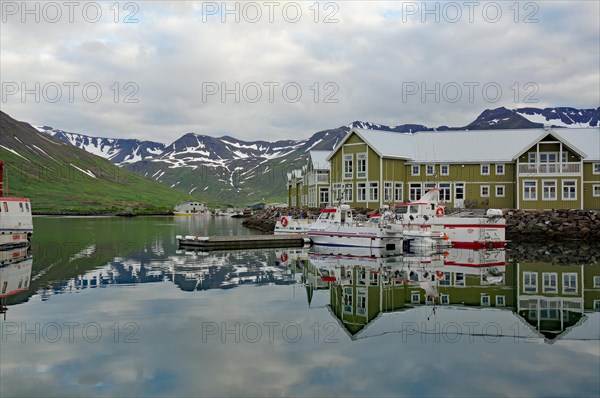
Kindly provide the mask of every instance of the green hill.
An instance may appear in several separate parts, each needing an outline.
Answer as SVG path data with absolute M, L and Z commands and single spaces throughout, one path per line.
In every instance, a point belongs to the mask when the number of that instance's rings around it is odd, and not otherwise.
M 146 213 L 170 211 L 176 203 L 186 200 L 196 199 L 183 192 L 171 189 L 167 186 L 140 176 L 116 166 L 109 161 L 39 132 L 27 123 L 19 122 L 0 111 L 0 158 L 5 164 L 4 183 L 6 195 L 31 198 L 34 212 L 58 213 L 115 212 L 132 210 L 138 213 Z

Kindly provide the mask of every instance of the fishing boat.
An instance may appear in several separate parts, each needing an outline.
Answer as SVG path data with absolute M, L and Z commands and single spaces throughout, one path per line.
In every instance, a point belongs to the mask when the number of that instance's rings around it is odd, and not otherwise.
M 30 200 L 25 198 L 7 197 L 3 195 L 3 185 L 2 180 L 4 163 L 0 160 L 0 249 L 4 250 L 14 247 L 24 246 L 28 245 L 33 231 L 32 213 Z
M 375 218 L 364 223 L 354 220 L 350 206 L 345 204 L 341 204 L 337 206 L 324 208 L 317 219 L 310 227 L 307 234 L 315 245 L 347 247 L 382 248 L 388 250 L 401 250 L 403 242 L 403 237 L 402 230 L 397 228 L 393 228 L 390 221 L 385 217 L 379 218 Z
M 445 205 L 439 201 L 439 189 L 432 189 L 422 196 L 419 201 L 395 205 L 395 223 L 403 232 L 405 236 L 410 236 L 411 231 L 422 230 L 445 234 L 452 243 L 452 247 L 476 249 L 487 248 L 502 248 L 506 246 L 505 231 L 505 221 L 501 209 L 488 209 L 484 215 L 480 216 L 459 213 L 455 214 L 446 214 Z
M 306 234 L 315 220 L 309 219 L 296 219 L 291 216 L 282 216 L 278 221 L 277 219 L 274 229 L 274 234 L 288 234 L 293 233 Z

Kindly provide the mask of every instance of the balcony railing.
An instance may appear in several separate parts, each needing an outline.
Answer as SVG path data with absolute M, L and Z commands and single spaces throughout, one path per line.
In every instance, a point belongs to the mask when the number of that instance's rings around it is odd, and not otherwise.
M 577 174 L 581 172 L 581 163 L 521 163 L 518 168 L 519 174 Z

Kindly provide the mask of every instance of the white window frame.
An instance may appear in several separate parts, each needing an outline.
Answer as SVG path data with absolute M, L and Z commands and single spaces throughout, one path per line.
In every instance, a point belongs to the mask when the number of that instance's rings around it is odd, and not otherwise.
M 543 181 L 542 179 L 542 200 L 545 201 L 556 201 L 558 197 L 557 192 L 557 180 L 553 179 L 553 180 L 544 179 Z M 548 191 L 549 194 L 553 193 L 553 197 L 546 197 L 546 192 L 547 194 L 546 188 L 550 188 Z M 551 185 L 545 185 L 547 184 L 553 184 Z
M 561 185 L 562 196 L 561 197 L 563 201 L 573 201 L 577 200 L 577 180 L 571 179 L 567 179 L 569 180 L 562 180 Z M 568 186 L 564 183 L 572 183 L 575 185 L 570 185 Z M 566 192 L 565 188 L 569 188 L 568 192 Z
M 592 189 L 592 196 L 595 197 L 600 197 L 600 184 L 593 184 Z
M 449 167 L 451 167 L 447 164 L 444 164 L 440 165 L 440 175 L 443 176 L 449 176 Z
M 366 202 L 368 197 L 367 194 L 368 189 L 368 185 L 366 182 L 358 183 L 357 181 L 357 192 L 356 201 L 359 202 Z M 365 197 L 361 198 L 361 197 L 361 193 L 363 193 Z
M 598 311 L 599 309 L 600 311 L 600 300 L 594 300 L 593 305 L 593 309 Z
M 495 196 L 498 197 L 505 197 L 505 185 L 496 185 L 495 188 Z M 499 189 L 503 190 L 501 191 L 503 192 L 499 193 Z
M 367 155 L 366 151 L 361 153 L 357 153 L 356 155 L 357 159 L 356 178 L 367 178 L 368 172 L 368 162 Z M 361 171 L 361 163 L 364 162 L 364 170 Z
M 568 273 L 566 272 L 562 274 L 562 293 L 565 294 L 577 294 L 578 290 L 578 275 L 579 274 L 570 272 Z M 569 282 L 567 285 L 567 278 L 569 278 L 568 282 L 574 281 L 574 288 L 571 287 Z
M 329 188 L 325 187 L 320 187 L 319 190 L 319 204 L 324 204 L 322 203 L 328 204 L 329 202 Z M 325 193 L 325 199 L 327 200 L 323 200 L 323 196 Z
M 543 280 L 542 291 L 544 293 L 557 293 L 558 291 L 558 274 L 555 272 L 543 272 L 542 275 L 542 282 Z M 552 285 L 552 281 L 554 282 Z
M 379 201 L 379 183 L 377 182 L 369 182 L 368 185 L 368 202 L 375 202 Z
M 435 165 L 433 164 L 427 164 L 425 165 L 426 169 L 426 176 L 431 176 L 435 175 Z
M 480 197 L 490 197 L 490 186 L 488 185 L 481 185 L 480 188 Z M 487 190 L 487 193 L 484 193 L 484 189 Z
M 452 202 L 452 188 L 451 183 L 447 182 L 441 182 L 438 184 L 439 192 L 439 198 L 441 202 Z
M 595 175 L 600 175 L 600 163 L 593 163 L 592 166 L 592 173 Z
M 480 302 L 481 306 L 490 306 L 491 304 L 491 297 L 487 294 L 482 294 L 481 296 L 481 300 Z
M 414 176 L 419 176 L 420 174 L 420 165 L 411 165 L 411 175 Z
M 336 203 L 341 199 L 343 199 L 343 191 L 344 183 L 334 183 L 332 186 L 333 190 L 332 195 L 334 195 L 330 197 L 332 203 Z
M 495 167 L 495 171 L 496 175 L 505 175 L 505 164 L 496 164 Z
M 463 273 L 458 273 L 458 272 L 454 274 L 454 286 L 465 286 L 465 274 Z M 460 275 L 460 279 L 459 281 L 459 277 Z
M 352 179 L 353 177 L 353 154 L 344 154 L 343 157 L 343 178 L 346 179 Z
M 419 304 L 420 302 L 420 293 L 417 291 L 412 291 L 411 294 L 411 304 Z M 415 298 L 416 296 L 416 300 Z
M 399 182 L 395 182 L 394 185 L 394 201 L 402 203 L 403 201 L 403 183 Z
M 537 293 L 538 289 L 538 273 L 536 272 L 524 272 L 523 275 L 523 291 L 526 293 Z M 527 280 L 529 279 L 529 283 L 527 283 L 528 281 Z
M 352 202 L 353 200 L 353 184 L 351 183 L 345 183 L 343 187 L 344 197 L 344 201 L 348 202 Z
M 440 304 L 443 305 L 448 305 L 450 304 L 449 295 L 447 294 L 440 294 Z
M 466 183 L 462 182 L 458 182 L 454 183 L 454 196 L 455 200 L 464 200 L 465 198 Z M 459 194 L 457 190 L 460 188 L 462 188 L 462 193 Z M 463 197 L 458 197 L 461 196 Z
M 593 277 L 593 287 L 596 288 L 600 288 L 600 275 L 597 275 Z
M 384 184 L 383 195 L 383 199 L 384 203 L 388 203 L 393 201 L 393 193 L 394 193 L 393 189 L 394 185 L 392 181 L 385 181 Z
M 498 307 L 502 307 L 506 305 L 506 299 L 504 295 L 497 295 L 495 299 L 496 303 L 494 304 Z
M 537 199 L 537 180 L 523 180 L 523 192 L 522 190 L 523 201 L 536 201 Z M 533 183 L 533 186 L 527 186 L 528 183 Z M 531 195 L 531 188 L 533 188 L 533 195 Z M 529 197 L 526 197 L 526 193 L 528 193 Z
M 421 183 L 410 183 L 409 186 L 409 201 L 415 201 L 420 199 L 420 198 L 423 194 L 423 188 Z M 417 189 L 418 191 L 418 195 L 416 194 Z
M 489 176 L 490 174 L 490 164 L 481 164 L 480 167 L 480 174 L 483 176 Z M 487 171 L 484 171 L 484 169 L 487 169 Z

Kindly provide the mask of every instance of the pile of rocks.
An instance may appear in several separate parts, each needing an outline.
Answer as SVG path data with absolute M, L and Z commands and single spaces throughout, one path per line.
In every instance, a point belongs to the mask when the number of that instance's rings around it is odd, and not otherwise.
M 316 208 L 302 207 L 297 208 L 279 208 L 267 209 L 255 212 L 252 216 L 244 220 L 242 224 L 247 227 L 257 229 L 264 232 L 273 232 L 277 220 L 282 216 L 290 216 L 296 219 L 305 218 L 316 219 L 320 213 L 320 209 Z
M 564 242 L 558 242 L 535 243 L 519 243 L 511 242 L 507 245 L 506 252 L 508 262 L 516 262 L 564 264 L 600 264 L 600 245 L 589 242 L 576 241 Z
M 508 210 L 504 212 L 506 221 L 506 239 L 522 242 L 560 241 L 567 240 L 600 240 L 600 216 L 597 211 L 581 210 L 552 210 L 538 211 Z

